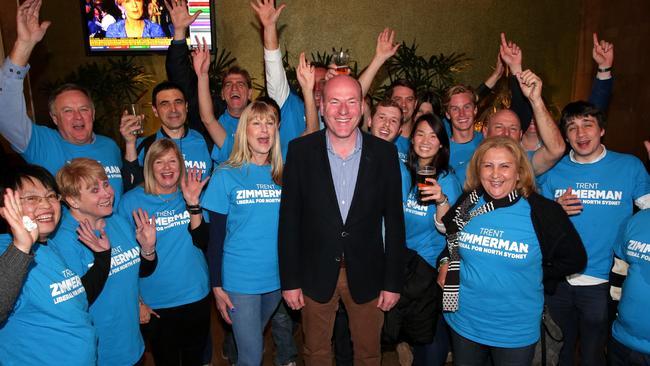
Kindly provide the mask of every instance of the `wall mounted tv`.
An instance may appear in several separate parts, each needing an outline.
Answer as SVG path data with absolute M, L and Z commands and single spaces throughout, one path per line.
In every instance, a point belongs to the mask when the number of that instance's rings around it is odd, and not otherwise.
M 93 55 L 126 54 L 140 53 L 165 52 L 173 38 L 174 28 L 169 14 L 164 4 L 164 0 L 80 0 L 80 6 L 87 54 Z M 213 8 L 210 0 L 187 0 L 188 10 L 192 15 L 201 10 L 202 12 L 190 27 L 186 39 L 189 45 L 196 45 L 195 35 L 201 40 L 205 38 L 211 50 L 215 39 L 216 27 L 214 23 Z

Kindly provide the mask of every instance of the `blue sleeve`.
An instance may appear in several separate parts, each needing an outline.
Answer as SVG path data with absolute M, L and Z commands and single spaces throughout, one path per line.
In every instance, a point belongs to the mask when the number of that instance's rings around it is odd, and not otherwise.
M 232 151 L 234 144 L 234 137 L 230 134 L 227 133 L 226 138 L 225 136 L 224 142 L 221 148 L 220 148 L 215 144 L 212 151 L 211 157 L 213 161 L 214 161 L 216 165 L 220 164 L 228 160 Z
M 230 190 L 226 187 L 225 174 L 225 170 L 229 168 L 217 168 L 214 172 L 210 180 L 201 200 L 201 206 L 205 209 L 217 213 L 225 215 L 229 214 L 229 198 Z
M 634 187 L 633 199 L 635 200 L 650 193 L 650 176 L 641 162 L 638 158 L 634 157 L 633 160 L 633 164 L 635 172 Z
M 123 37 L 122 33 L 121 33 L 119 25 L 123 20 L 117 22 L 110 25 L 107 29 L 106 34 L 106 38 L 119 38 Z
M 614 246 L 614 254 L 619 258 L 627 262 L 627 255 L 626 251 L 627 243 L 627 233 L 631 224 L 631 223 L 634 218 L 634 216 L 625 221 L 620 227 Z
M 207 252 L 206 256 L 207 256 L 209 272 L 210 284 L 211 287 L 222 287 L 222 274 L 223 250 L 226 233 L 226 228 L 227 216 L 210 211 L 209 238 Z
M 609 103 L 611 97 L 613 86 L 613 78 L 602 80 L 595 78 L 592 87 L 591 93 L 589 98 L 589 102 L 595 105 L 599 109 L 604 112 L 608 109 Z
M 453 205 L 461 194 L 462 193 L 462 189 L 457 177 L 456 177 L 454 173 L 450 172 L 440 180 L 440 184 L 444 194 L 447 195 L 450 205 Z

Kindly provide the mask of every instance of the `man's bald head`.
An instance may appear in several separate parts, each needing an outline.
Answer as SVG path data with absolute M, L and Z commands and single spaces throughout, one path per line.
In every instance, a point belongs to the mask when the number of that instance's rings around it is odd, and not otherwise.
M 503 136 L 512 138 L 517 141 L 520 141 L 522 136 L 521 123 L 516 113 L 508 109 L 502 109 L 491 115 L 484 126 L 483 131 L 484 137 L 488 137 Z

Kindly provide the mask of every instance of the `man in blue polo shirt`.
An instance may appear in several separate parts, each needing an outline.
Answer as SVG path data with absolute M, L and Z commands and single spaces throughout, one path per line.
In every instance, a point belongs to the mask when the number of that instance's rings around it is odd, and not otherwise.
M 27 162 L 43 166 L 54 175 L 67 162 L 78 157 L 86 157 L 97 160 L 105 169 L 110 184 L 115 192 L 115 202 L 119 201 L 122 191 L 122 164 L 120 150 L 113 140 L 104 136 L 93 134 L 95 111 L 93 102 L 87 90 L 79 85 L 65 84 L 56 89 L 50 96 L 48 104 L 50 117 L 56 126 L 55 129 L 33 123 L 27 114 L 23 91 L 24 80 L 29 69 L 28 61 L 34 48 L 43 38 L 50 24 L 49 20 L 39 23 L 40 0 L 31 7 L 32 11 L 19 11 L 17 15 L 17 38 L 11 51 L 2 66 L 0 73 L 0 134 L 8 140 L 14 150 L 20 154 Z

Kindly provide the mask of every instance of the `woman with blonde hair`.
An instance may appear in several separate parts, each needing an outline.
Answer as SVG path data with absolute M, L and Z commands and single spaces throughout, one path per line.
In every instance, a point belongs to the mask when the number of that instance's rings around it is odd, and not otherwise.
M 211 229 L 209 255 L 212 276 L 211 281 L 219 312 L 225 321 L 232 324 L 238 351 L 238 365 L 260 365 L 262 361 L 263 345 L 263 329 L 281 300 L 277 246 L 277 232 L 281 192 L 282 160 L 278 127 L 279 123 L 277 111 L 266 102 L 257 101 L 248 105 L 241 115 L 234 138 L 234 147 L 229 159 L 215 170 L 202 202 L 204 208 L 210 211 L 210 221 Z
M 533 171 L 526 154 L 517 141 L 506 137 L 495 137 L 484 140 L 477 149 L 468 165 L 465 192 L 443 218 L 447 236 L 447 251 L 442 256 L 439 283 L 444 286 L 443 307 L 445 318 L 451 329 L 455 365 L 483 365 L 490 356 L 495 365 L 531 365 L 535 346 L 540 336 L 540 324 L 545 293 L 553 293 L 558 281 L 568 274 L 579 272 L 586 265 L 586 254 L 579 236 L 563 209 L 558 204 L 539 195 L 536 191 Z
M 176 143 L 169 139 L 159 139 L 151 145 L 145 157 L 144 166 L 144 183 L 125 194 L 117 210 L 121 216 L 130 218 L 133 211 L 142 210 L 150 215 L 156 223 L 157 237 L 156 253 L 158 258 L 156 270 L 148 277 L 140 279 L 140 295 L 144 304 L 151 308 L 152 315 L 144 329 L 145 336 L 151 343 L 154 360 L 157 365 L 202 365 L 202 358 L 209 331 L 209 294 L 207 266 L 203 251 L 207 243 L 207 227 L 203 220 L 203 212 L 199 204 L 199 197 L 207 179 L 201 180 L 201 174 L 196 168 L 186 172 L 184 160 Z
M 101 234 L 97 240 L 111 246 L 111 266 L 108 279 L 96 301 L 88 308 L 94 325 L 97 330 L 98 344 L 98 352 L 97 365 L 134 365 L 140 361 L 144 353 L 144 344 L 139 328 L 138 278 L 150 275 L 156 267 L 156 227 L 142 211 L 132 213 L 137 225 L 133 228 L 126 219 L 113 214 L 114 193 L 104 169 L 96 160 L 85 158 L 76 158 L 64 165 L 57 173 L 56 180 L 63 199 L 69 209 L 64 213 L 59 227 L 51 241 L 52 248 L 59 252 L 66 262 L 74 272 L 83 275 L 96 265 L 93 252 L 77 240 L 79 227 L 86 227 L 92 231 L 97 231 Z

